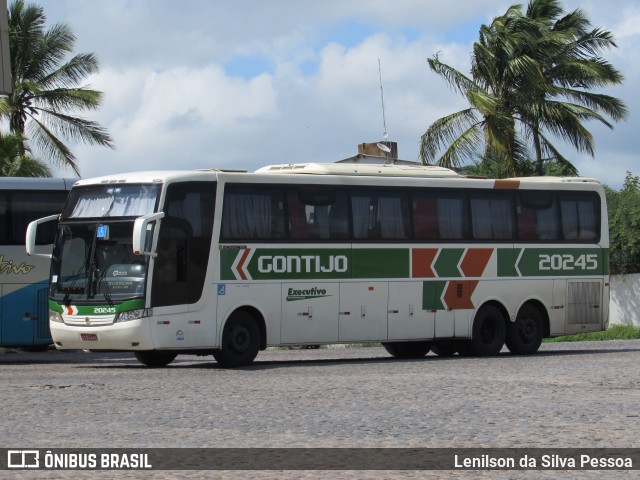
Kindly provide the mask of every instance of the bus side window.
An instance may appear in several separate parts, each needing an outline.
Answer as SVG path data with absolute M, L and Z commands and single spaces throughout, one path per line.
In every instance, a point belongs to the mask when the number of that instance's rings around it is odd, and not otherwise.
M 8 230 L 9 232 L 8 223 L 8 205 L 7 196 L 4 194 L 0 194 L 0 244 L 8 244 Z
M 541 241 L 559 240 L 559 213 L 555 196 L 545 191 L 527 191 L 519 193 L 518 208 L 518 238 L 522 240 Z
M 518 228 L 518 238 L 521 240 L 538 240 L 538 235 L 536 227 L 536 219 L 535 210 L 521 205 L 517 208 Z
M 350 233 L 348 215 L 348 202 L 346 192 L 343 190 L 337 192 L 335 202 L 329 206 L 328 218 L 329 226 L 329 238 L 333 240 L 344 240 L 350 238 Z
M 372 193 L 364 192 L 353 192 L 351 196 L 352 224 L 354 239 L 371 239 L 379 237 L 379 233 L 375 231 L 376 226 L 374 218 L 376 216 L 374 198 L 372 198 Z
M 467 223 L 467 210 L 465 207 L 465 200 L 463 194 L 451 193 L 441 193 L 437 198 L 437 210 L 439 238 L 449 240 L 461 240 L 467 238 L 465 227 Z
M 407 195 L 401 192 L 385 191 L 379 192 L 371 190 L 357 190 L 352 193 L 351 202 L 353 221 L 354 239 L 380 239 L 403 240 L 408 238 L 408 206 Z
M 29 192 L 16 192 L 11 194 L 11 222 L 12 226 L 11 231 L 11 242 L 14 244 L 23 244 L 25 240 L 26 230 L 29 222 L 53 213 L 58 213 L 62 211 L 67 195 L 67 191 L 31 191 Z M 57 226 L 57 222 L 49 222 L 40 226 L 37 231 L 36 245 L 47 245 L 53 243 Z
M 280 188 L 253 186 L 234 185 L 226 187 L 224 198 L 221 233 L 221 239 L 227 241 L 268 240 L 285 239 L 285 225 L 283 192 Z
M 414 235 L 417 240 L 434 240 L 438 238 L 438 225 L 436 200 L 432 195 L 413 194 L 413 213 Z
M 471 210 L 471 221 L 473 238 L 477 240 L 509 240 L 513 239 L 513 208 L 512 195 L 507 193 L 489 192 L 485 191 L 480 193 L 470 193 L 469 198 Z
M 309 238 L 309 225 L 305 209 L 305 205 L 298 199 L 294 192 L 289 192 L 287 195 L 287 201 L 289 225 L 289 233 L 291 238 L 298 239 L 302 239 Z
M 598 237 L 599 211 L 598 204 L 595 198 L 591 196 L 571 194 L 562 194 L 560 198 L 560 205 L 562 216 L 562 227 L 564 239 L 568 240 L 597 241 Z
M 214 182 L 187 182 L 168 185 L 167 197 L 163 210 L 166 216 L 160 221 L 157 255 L 155 260 L 152 299 L 152 306 L 163 306 L 196 303 L 201 296 L 203 290 L 210 250 L 213 223 L 210 217 L 214 211 L 215 187 Z
M 288 192 L 288 208 L 290 231 L 290 238 L 297 239 L 310 239 L 337 240 L 349 238 L 347 203 L 345 191 L 325 188 L 305 187 L 300 187 Z

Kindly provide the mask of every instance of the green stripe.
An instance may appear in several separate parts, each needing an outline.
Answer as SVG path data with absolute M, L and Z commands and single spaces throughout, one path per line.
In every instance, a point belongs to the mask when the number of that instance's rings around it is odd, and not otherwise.
M 51 300 L 48 301 L 49 310 L 51 310 L 60 314 L 64 313 L 63 312 L 63 309 L 61 305 L 58 304 L 58 303 Z
M 444 310 L 446 309 L 441 299 L 444 290 L 448 281 L 427 281 L 423 282 L 423 310 L 433 311 L 436 310 Z
M 135 310 L 144 308 L 145 300 L 143 299 L 134 299 L 125 301 L 119 304 L 114 304 L 113 307 L 107 304 L 87 305 L 72 305 L 78 309 L 77 315 L 82 316 L 107 315 L 113 315 L 121 312 Z M 49 308 L 54 311 L 63 314 L 64 310 L 63 306 L 54 301 L 49 300 Z
M 320 280 L 398 278 L 410 278 L 411 248 L 258 248 L 251 252 L 251 259 L 243 266 L 249 280 Z M 511 248 L 497 248 L 497 275 L 501 278 L 605 275 L 609 272 L 609 250 L 596 247 L 564 248 L 560 247 Z M 434 272 L 438 278 L 463 278 L 458 266 L 465 252 L 465 248 L 441 248 L 433 266 Z M 239 279 L 238 273 L 231 269 L 233 265 L 247 249 L 225 249 L 220 251 L 220 276 L 223 281 Z
M 439 254 L 434 264 L 434 269 L 437 276 L 439 277 L 458 278 L 462 276 L 457 266 L 459 263 L 464 252 L 464 249 L 460 248 L 453 248 L 449 249 L 442 249 Z
M 513 277 L 517 276 L 515 268 L 515 261 L 522 249 L 516 248 L 497 248 L 497 256 L 498 264 L 497 271 L 498 277 Z
M 515 265 L 522 277 L 553 276 L 570 276 L 603 275 L 605 271 L 608 272 L 608 265 L 605 259 L 606 255 L 602 249 L 584 248 L 567 248 L 563 249 L 551 248 L 527 248 Z
M 371 249 L 353 249 L 353 278 L 408 278 L 410 273 L 409 271 L 410 255 L 409 249 L 403 248 L 375 248 Z
M 231 268 L 236 258 L 243 250 L 237 250 L 221 250 L 220 255 L 220 276 L 221 280 L 236 280 Z

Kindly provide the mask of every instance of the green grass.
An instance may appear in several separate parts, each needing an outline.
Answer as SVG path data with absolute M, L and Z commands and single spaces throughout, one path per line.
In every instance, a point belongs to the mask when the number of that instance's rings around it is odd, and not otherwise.
M 562 336 L 543 340 L 546 342 L 564 342 L 587 341 L 627 340 L 634 339 L 640 339 L 640 327 L 621 325 L 613 325 L 605 331 L 589 333 L 585 333 L 566 336 Z

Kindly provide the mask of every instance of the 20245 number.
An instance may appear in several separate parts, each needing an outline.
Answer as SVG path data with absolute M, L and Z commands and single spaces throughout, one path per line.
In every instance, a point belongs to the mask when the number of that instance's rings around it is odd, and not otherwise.
M 544 271 L 570 271 L 578 269 L 581 270 L 598 270 L 598 255 L 594 253 L 595 254 L 582 254 L 576 257 L 572 254 L 555 254 L 551 255 L 547 254 L 543 254 L 539 255 L 539 270 Z

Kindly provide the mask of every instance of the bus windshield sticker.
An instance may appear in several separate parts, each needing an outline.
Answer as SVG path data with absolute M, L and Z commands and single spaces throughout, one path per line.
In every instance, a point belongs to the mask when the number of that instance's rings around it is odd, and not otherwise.
M 101 225 L 97 227 L 96 236 L 97 238 L 107 240 L 109 239 L 109 230 L 108 225 Z

